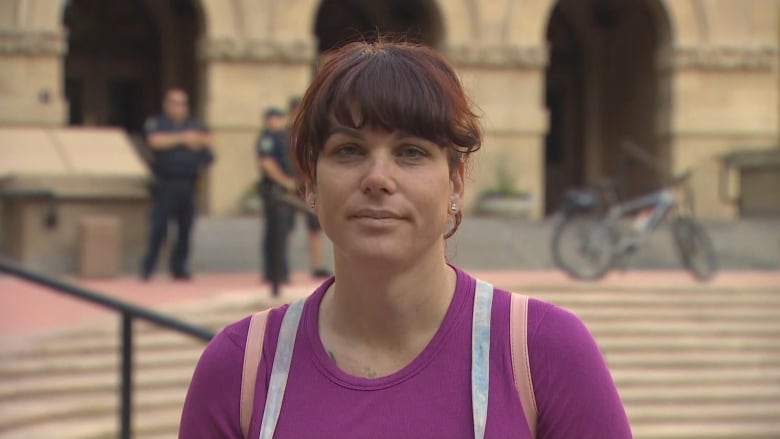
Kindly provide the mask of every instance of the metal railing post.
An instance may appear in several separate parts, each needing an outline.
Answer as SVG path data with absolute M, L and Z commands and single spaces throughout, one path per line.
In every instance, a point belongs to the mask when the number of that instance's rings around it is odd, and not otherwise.
M 118 438 L 123 439 L 130 439 L 132 434 L 132 403 L 133 381 L 133 319 L 137 318 L 183 334 L 193 336 L 204 341 L 209 341 L 214 335 L 212 330 L 194 325 L 144 307 L 103 294 L 99 293 L 34 272 L 12 263 L 0 255 L 0 273 L 6 273 L 19 278 L 50 289 L 55 292 L 72 296 L 79 300 L 97 304 L 121 315 L 121 364 L 120 403 L 119 407 L 120 421 Z
M 120 412 L 120 439 L 131 439 L 132 417 L 132 402 L 133 376 L 132 372 L 133 366 L 133 335 L 132 320 L 133 316 L 126 312 L 122 312 L 122 322 L 121 373 Z

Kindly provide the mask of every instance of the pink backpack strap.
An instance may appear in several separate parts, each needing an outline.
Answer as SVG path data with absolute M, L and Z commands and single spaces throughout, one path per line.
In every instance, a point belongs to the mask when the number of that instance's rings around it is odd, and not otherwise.
M 240 399 L 240 423 L 244 438 L 248 438 L 250 421 L 252 416 L 257 373 L 262 353 L 264 338 L 269 310 L 268 309 L 255 313 L 251 316 L 246 342 L 243 366 Z
M 528 350 L 528 321 L 527 317 L 529 296 L 517 294 L 511 294 L 510 317 L 510 339 L 512 364 L 514 381 L 532 437 L 536 437 L 536 428 L 537 408 L 531 374 Z

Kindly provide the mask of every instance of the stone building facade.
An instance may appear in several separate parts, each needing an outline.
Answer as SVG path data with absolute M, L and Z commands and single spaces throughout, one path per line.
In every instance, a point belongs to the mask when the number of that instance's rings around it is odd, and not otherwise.
M 628 138 L 640 144 L 671 173 L 694 167 L 693 185 L 700 215 L 713 218 L 733 218 L 739 215 L 738 207 L 722 200 L 718 157 L 733 150 L 777 147 L 780 122 L 780 81 L 778 77 L 780 0 L 765 0 L 159 0 L 0 0 L 0 128 L 17 126 L 114 125 L 136 133 L 144 116 L 158 110 L 161 91 L 170 86 L 182 86 L 191 93 L 194 109 L 214 130 L 218 159 L 202 189 L 206 208 L 211 214 L 232 214 L 258 174 L 252 151 L 262 109 L 269 105 L 284 106 L 289 98 L 305 91 L 321 52 L 353 36 L 353 30 L 412 33 L 412 37 L 441 50 L 454 63 L 482 115 L 487 139 L 473 166 L 469 199 L 472 204 L 480 193 L 502 184 L 530 194 L 536 219 L 555 208 L 565 188 L 613 176 L 618 162 L 620 141 Z M 657 183 L 658 176 L 635 168 L 628 185 L 635 193 Z M 729 191 L 745 190 L 731 184 Z

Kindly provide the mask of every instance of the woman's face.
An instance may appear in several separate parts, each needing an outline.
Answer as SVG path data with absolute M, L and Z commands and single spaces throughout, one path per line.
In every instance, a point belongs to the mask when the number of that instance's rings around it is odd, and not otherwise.
M 426 140 L 401 131 L 389 132 L 366 127 L 358 129 L 336 126 L 329 136 L 316 164 L 316 182 L 308 195 L 315 198 L 317 214 L 325 232 L 333 242 L 337 254 L 352 260 L 364 262 L 393 263 L 412 262 L 433 252 L 443 253 L 443 236 L 449 224 L 448 218 L 455 213 L 450 209 L 453 202 L 460 211 L 463 192 L 463 165 L 451 171 L 447 160 L 447 149 Z

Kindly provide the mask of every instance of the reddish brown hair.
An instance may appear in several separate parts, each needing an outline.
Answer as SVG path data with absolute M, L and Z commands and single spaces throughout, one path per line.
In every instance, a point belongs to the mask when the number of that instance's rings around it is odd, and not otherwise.
M 380 39 L 376 41 L 350 43 L 329 54 L 301 101 L 291 132 L 291 144 L 293 160 L 308 184 L 315 183 L 317 160 L 335 123 L 357 129 L 368 126 L 389 130 L 402 130 L 448 149 L 449 162 L 452 170 L 481 146 L 482 134 L 476 115 L 453 68 L 439 53 L 423 45 L 401 42 L 390 42 Z M 456 217 L 456 229 L 461 219 L 459 213 Z

